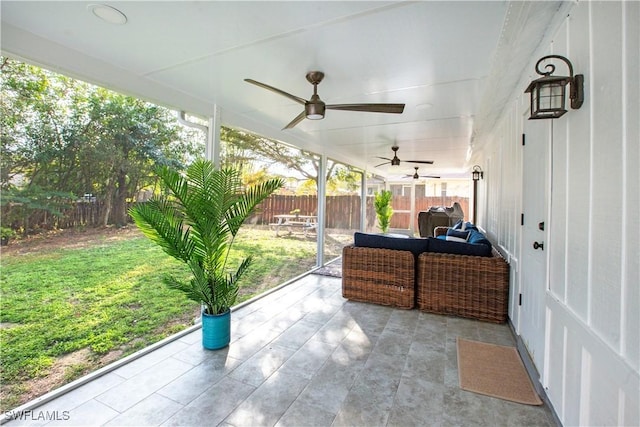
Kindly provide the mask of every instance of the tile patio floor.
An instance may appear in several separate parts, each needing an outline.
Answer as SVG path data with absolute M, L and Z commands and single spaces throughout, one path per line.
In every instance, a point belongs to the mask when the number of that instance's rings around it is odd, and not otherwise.
M 504 345 L 515 345 L 507 326 L 346 301 L 341 295 L 341 279 L 311 274 L 284 288 L 237 310 L 232 315 L 232 343 L 228 348 L 214 352 L 203 350 L 197 330 L 33 410 L 28 422 L 12 421 L 4 425 L 69 425 L 266 426 L 471 426 L 556 426 L 549 408 L 521 405 L 460 390 L 457 377 L 456 336 Z M 44 413 L 61 418 L 50 422 L 38 421 Z

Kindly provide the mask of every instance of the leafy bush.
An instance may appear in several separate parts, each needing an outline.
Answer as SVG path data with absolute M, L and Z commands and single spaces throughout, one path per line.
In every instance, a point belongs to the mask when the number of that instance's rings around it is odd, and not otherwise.
M 390 225 L 390 221 L 393 214 L 393 209 L 390 203 L 392 198 L 392 192 L 388 190 L 382 190 L 379 192 L 375 193 L 375 197 L 374 204 L 379 226 L 383 233 L 387 232 Z
M 0 207 L 2 210 L 2 218 L 3 224 L 15 230 L 21 230 L 25 234 L 32 230 L 30 224 L 39 222 L 34 217 L 41 215 L 48 215 L 52 217 L 61 217 L 63 214 L 63 210 L 69 208 L 75 197 L 72 193 L 66 192 L 44 190 L 36 185 L 32 185 L 22 188 L 11 187 L 4 190 L 0 199 Z
M 10 228 L 4 227 L 0 227 L 0 237 L 4 239 L 9 239 L 15 237 L 16 235 L 15 231 Z

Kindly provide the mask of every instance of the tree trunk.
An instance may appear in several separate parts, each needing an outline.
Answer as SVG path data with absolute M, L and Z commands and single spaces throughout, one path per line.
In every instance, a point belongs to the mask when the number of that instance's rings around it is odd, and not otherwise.
M 105 195 L 103 211 L 103 216 L 101 220 L 102 225 L 105 227 L 109 224 L 108 223 L 112 207 L 112 200 L 115 189 L 113 184 L 110 179 L 107 185 L 107 190 Z
M 123 226 L 127 224 L 126 199 L 127 194 L 126 175 L 125 171 L 121 169 L 118 174 L 117 181 L 117 188 L 115 189 L 115 193 L 113 209 L 113 223 L 118 226 Z

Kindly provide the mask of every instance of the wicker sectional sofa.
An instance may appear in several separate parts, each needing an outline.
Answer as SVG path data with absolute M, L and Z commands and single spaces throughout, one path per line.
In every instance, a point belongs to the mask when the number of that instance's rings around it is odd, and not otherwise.
M 426 239 L 403 239 L 355 233 L 354 244 L 343 248 L 342 269 L 342 294 L 347 299 L 409 309 L 416 307 L 421 310 L 434 313 L 458 316 L 499 323 L 505 322 L 507 318 L 509 278 L 509 266 L 500 253 L 489 245 L 484 256 L 442 252 L 447 249 L 460 253 L 463 243 L 455 245 L 433 237 Z M 438 227 L 435 232 L 436 236 L 447 232 L 447 227 Z
M 352 245 L 343 248 L 342 267 L 342 293 L 345 298 L 356 301 L 373 303 L 407 309 L 415 308 L 415 257 L 410 251 L 378 248 L 358 247 Z

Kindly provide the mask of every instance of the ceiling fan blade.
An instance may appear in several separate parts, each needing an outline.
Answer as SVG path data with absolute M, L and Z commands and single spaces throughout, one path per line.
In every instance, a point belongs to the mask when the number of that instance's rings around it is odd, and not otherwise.
M 393 159 L 382 157 L 377 156 L 375 157 L 381 159 L 385 160 L 390 161 Z
M 427 164 L 432 164 L 435 162 L 431 160 L 404 160 L 404 162 L 412 163 Z
M 378 104 L 340 104 L 326 105 L 326 109 L 339 110 L 370 112 L 389 113 L 400 114 L 404 111 L 405 104 L 386 104 L 380 103 Z
M 388 164 L 389 164 L 389 162 L 386 162 L 379 164 L 374 167 L 377 167 L 382 166 Z
M 441 178 L 440 176 L 430 175 L 419 175 L 419 178 L 439 179 Z M 403 176 L 407 178 L 409 178 L 410 177 L 416 179 L 415 175 L 411 174 L 407 174 Z
M 279 89 L 263 83 L 256 81 L 252 79 L 244 79 L 244 81 L 274 92 L 286 97 L 290 99 L 303 105 L 307 102 L 305 99 L 296 96 L 283 91 Z
M 289 129 L 293 128 L 295 126 L 303 120 L 306 116 L 306 112 L 303 110 L 300 114 L 293 119 L 290 123 L 285 126 L 282 130 Z

